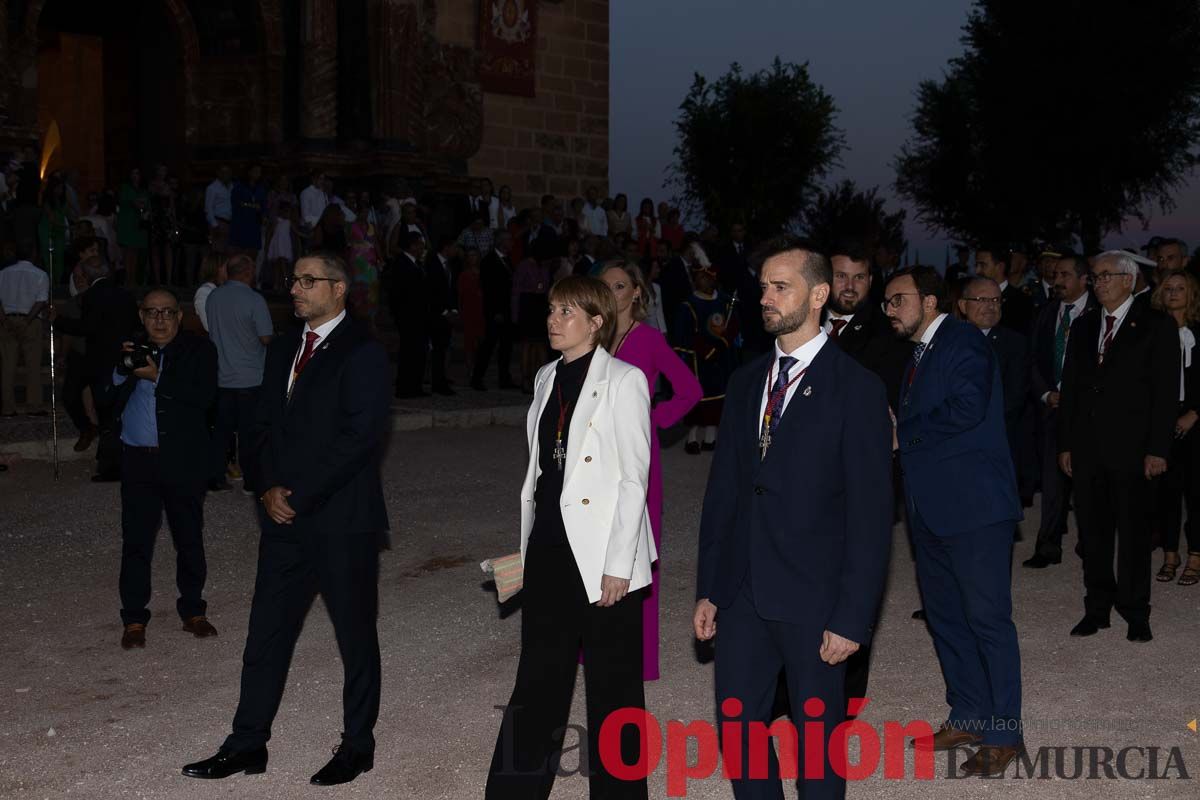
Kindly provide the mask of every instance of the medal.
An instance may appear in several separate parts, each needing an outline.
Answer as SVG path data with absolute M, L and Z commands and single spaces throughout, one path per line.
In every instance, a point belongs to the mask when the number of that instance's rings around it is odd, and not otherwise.
M 769 392 L 773 381 L 774 363 L 768 373 L 767 385 L 769 394 L 764 414 L 759 442 L 760 454 L 760 460 L 764 460 L 771 443 L 771 421 L 775 414 L 777 406 L 782 414 L 781 405 L 790 387 L 798 381 L 805 375 L 807 368 L 801 370 L 784 386 L 773 392 Z M 811 392 L 811 386 L 804 394 L 808 396 Z
M 552 455 L 560 472 L 564 470 L 565 460 L 567 455 L 563 440 L 564 425 L 570 402 L 564 405 L 561 386 L 556 380 L 556 388 L 559 405 L 559 412 L 555 442 L 555 446 Z

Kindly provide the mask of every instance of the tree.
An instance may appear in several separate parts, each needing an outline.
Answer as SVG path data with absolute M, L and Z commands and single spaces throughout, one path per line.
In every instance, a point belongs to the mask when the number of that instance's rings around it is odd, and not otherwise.
M 698 73 L 674 123 L 679 137 L 668 183 L 678 187 L 685 211 L 702 212 L 708 221 L 726 230 L 733 221 L 743 221 L 752 237 L 772 236 L 792 224 L 821 180 L 837 163 L 845 141 L 834 121 L 837 111 L 832 97 L 810 79 L 806 65 L 784 64 L 777 57 L 769 68 L 747 75 L 735 62 L 728 73 L 711 84 Z
M 896 157 L 897 189 L 918 208 L 917 219 L 965 241 L 1022 240 L 1038 235 L 1052 240 L 1064 234 L 1078 234 L 1087 250 L 1095 251 L 1106 233 L 1120 230 L 1123 220 L 1173 208 L 1172 193 L 1182 187 L 1197 159 L 1192 150 L 1200 143 L 1200 4 L 1193 0 L 1054 0 L 1040 4 L 977 0 L 964 28 L 964 55 L 951 61 L 944 79 L 920 84 L 913 122 L 914 134 Z
M 883 198 L 877 196 L 878 186 L 861 192 L 852 180 L 845 180 L 829 189 L 819 192 L 811 205 L 803 210 L 800 220 L 801 227 L 819 251 L 829 254 L 838 246 L 851 238 L 860 241 L 873 253 L 881 245 L 893 253 L 900 253 L 905 249 L 904 225 L 907 213 L 903 210 L 888 214 Z

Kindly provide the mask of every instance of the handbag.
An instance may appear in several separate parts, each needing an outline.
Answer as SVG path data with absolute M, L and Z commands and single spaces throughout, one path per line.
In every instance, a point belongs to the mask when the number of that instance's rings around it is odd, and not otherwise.
M 481 561 L 480 566 L 484 573 L 493 578 L 496 585 L 499 602 L 503 603 L 518 593 L 523 587 L 523 566 L 521 552 Z

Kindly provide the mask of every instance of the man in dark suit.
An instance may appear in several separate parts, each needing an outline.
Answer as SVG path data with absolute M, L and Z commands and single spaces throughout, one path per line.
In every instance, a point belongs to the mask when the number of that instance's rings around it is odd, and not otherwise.
M 510 259 L 511 235 L 506 232 L 496 233 L 495 244 L 492 252 L 484 255 L 480 268 L 485 324 L 485 333 L 478 352 L 472 376 L 472 388 L 481 391 L 485 391 L 484 377 L 493 354 L 497 351 L 497 361 L 500 389 L 515 388 L 510 369 L 513 338 L 512 297 L 513 266 Z
M 141 326 L 137 303 L 131 294 L 112 280 L 108 266 L 96 256 L 80 263 L 90 288 L 82 295 L 80 317 L 75 319 L 58 316 L 51 307 L 51 316 L 59 332 L 85 338 L 85 357 L 83 368 L 88 384 L 92 386 L 99 422 L 99 440 L 97 448 L 97 471 L 92 481 L 103 482 L 120 480 L 122 451 L 116 415 L 111 403 L 105 401 L 112 371 L 117 361 L 122 345 Z
M 1031 383 L 1039 411 L 1038 441 L 1042 466 L 1041 516 L 1034 555 L 1022 562 L 1023 566 L 1038 569 L 1061 563 L 1063 537 L 1066 533 L 1071 481 L 1057 466 L 1057 440 L 1062 370 L 1073 322 L 1086 312 L 1096 308 L 1095 300 L 1088 291 L 1088 265 L 1086 259 L 1073 253 L 1065 253 L 1057 260 L 1053 278 L 1053 293 L 1057 299 L 1045 305 L 1035 321 L 1032 340 L 1033 364 Z
M 454 288 L 454 263 L 457 252 L 457 246 L 452 236 L 442 236 L 438 241 L 438 247 L 430 256 L 425 266 L 424 282 L 426 289 L 426 306 L 427 322 L 426 329 L 431 343 L 431 376 L 432 392 L 446 396 L 454 395 L 446 375 L 446 362 L 452 335 L 452 321 L 457 315 L 457 298 Z
M 430 341 L 428 292 L 425 281 L 426 274 L 422 264 L 425 251 L 425 238 L 415 230 L 400 233 L 399 242 L 400 251 L 388 266 L 390 273 L 390 310 L 400 338 L 394 395 L 398 398 L 414 398 L 426 396 L 422 386 Z
M 1025 336 L 1002 326 L 1002 301 L 1000 289 L 991 278 L 977 277 L 968 280 L 964 287 L 963 295 L 958 301 L 959 315 L 979 329 L 992 346 L 999 364 L 1002 381 L 1005 426 L 1015 470 L 1021 446 L 1020 438 L 1023 431 L 1022 417 L 1028 396 L 1030 377 L 1029 345 Z
M 1084 550 L 1085 616 L 1071 632 L 1071 636 L 1090 636 L 1109 626 L 1113 606 L 1128 623 L 1127 640 L 1150 642 L 1151 545 L 1148 521 L 1152 480 L 1165 472 L 1174 433 L 1180 385 L 1180 348 L 1174 320 L 1131 297 L 1139 265 L 1125 251 L 1108 251 L 1095 258 L 1090 269 L 1098 308 L 1083 315 L 1071 326 L 1063 372 L 1058 422 L 1058 464 L 1074 482 L 1076 514 Z
M 581 254 L 573 266 L 573 274 L 578 275 L 593 275 L 596 268 L 597 262 L 595 255 L 598 238 L 593 235 L 588 235 L 583 238 L 581 245 Z
M 750 269 L 751 259 L 751 251 L 746 239 L 745 224 L 736 221 L 730 227 L 729 240 L 720 247 L 715 254 L 719 278 L 722 288 L 731 294 L 739 289 L 742 275 Z
M 211 341 L 180 330 L 181 314 L 178 298 L 161 288 L 147 293 L 139 313 L 147 333 L 138 343 L 154 347 L 154 354 L 134 353 L 133 341 L 122 344 L 122 362 L 110 373 L 105 392 L 118 421 L 123 450 L 121 480 L 122 551 L 120 577 L 121 615 L 124 626 L 121 645 L 125 649 L 145 647 L 145 629 L 150 619 L 151 565 L 155 540 L 165 512 L 176 551 L 177 610 L 186 631 L 202 638 L 218 633 L 206 618 L 207 605 L 202 595 L 207 572 L 203 541 L 203 507 L 207 478 L 207 462 L 195 454 L 206 453 L 211 446 L 207 418 L 217 394 L 217 352 Z
M 389 526 L 381 482 L 379 461 L 389 422 L 388 359 L 385 349 L 371 335 L 365 323 L 347 317 L 344 309 L 350 280 L 345 263 L 335 255 L 313 255 L 297 261 L 291 289 L 295 314 L 306 322 L 300 336 L 275 338 L 268 351 L 257 424 L 260 457 L 258 487 L 269 487 L 260 499 L 259 518 L 261 529 L 258 570 L 243 661 L 240 698 L 231 733 L 214 757 L 183 767 L 185 776 L 211 779 L 265 771 L 272 722 L 282 698 L 292 651 L 315 592 L 320 592 L 331 618 L 344 671 L 342 740 L 332 760 L 311 778 L 318 786 L 345 783 L 373 767 L 374 733 L 380 700 L 380 657 L 376 626 L 378 554 Z
M 1000 288 L 1004 306 L 1003 318 L 1001 324 L 1028 337 L 1034 314 L 1033 300 L 1019 287 L 1009 282 L 1009 255 L 1006 247 L 990 245 L 976 251 L 975 258 L 976 272 L 977 276 L 991 278 Z
M 687 258 L 688 250 L 695 238 L 685 241 L 680 252 L 674 254 L 663 263 L 659 281 L 662 292 L 664 314 L 668 320 L 673 319 L 680 306 L 693 292 L 690 267 Z
M 815 697 L 825 704 L 818 713 L 792 713 L 792 720 L 809 719 L 823 723 L 824 774 L 803 781 L 806 799 L 842 797 L 846 784 L 830 767 L 829 736 L 845 716 L 845 659 L 868 641 L 883 589 L 890 550 L 891 513 L 889 427 L 884 383 L 830 343 L 820 327 L 820 313 L 830 293 L 830 262 L 798 240 L 786 236 L 763 247 L 761 309 L 767 332 L 776 337 L 774 349 L 736 371 L 729 383 L 716 450 L 704 502 L 699 547 L 695 633 L 703 641 L 717 636 L 715 686 L 721 721 L 768 723 L 778 674 L 783 669 L 793 702 Z M 747 737 L 742 737 L 741 774 L 732 778 L 736 798 L 781 798 L 780 767 L 773 749 L 767 746 L 767 779 L 751 779 Z M 804 724 L 799 734 L 800 750 L 804 752 Z
M 897 339 L 887 318 L 870 299 L 874 290 L 872 267 L 866 248 L 859 242 L 848 240 L 835 247 L 832 255 L 833 285 L 823 328 L 842 350 L 880 377 L 885 382 L 890 408 L 897 406 L 903 370 L 912 350 L 912 343 Z
M 916 344 L 907 369 L 896 414 L 896 444 L 904 477 L 908 521 L 915 550 L 917 573 L 927 619 L 952 705 L 948 719 L 932 740 L 919 740 L 916 746 L 944 750 L 978 743 L 981 748 L 962 765 L 966 775 L 999 776 L 1021 751 L 1021 677 L 1017 632 L 1011 617 L 1010 567 L 1014 525 L 1022 517 L 1004 424 L 1004 401 L 999 363 L 992 349 L 975 327 L 940 312 L 946 285 L 931 266 L 898 271 L 886 288 L 885 301 L 894 332 Z

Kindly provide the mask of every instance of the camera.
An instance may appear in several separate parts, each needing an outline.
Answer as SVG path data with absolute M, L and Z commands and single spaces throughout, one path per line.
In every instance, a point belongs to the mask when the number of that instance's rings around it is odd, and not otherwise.
M 136 370 L 149 365 L 152 359 L 157 360 L 159 349 L 147 343 L 135 343 L 130 351 L 122 351 L 117 366 L 117 373 L 124 375 L 130 375 Z

